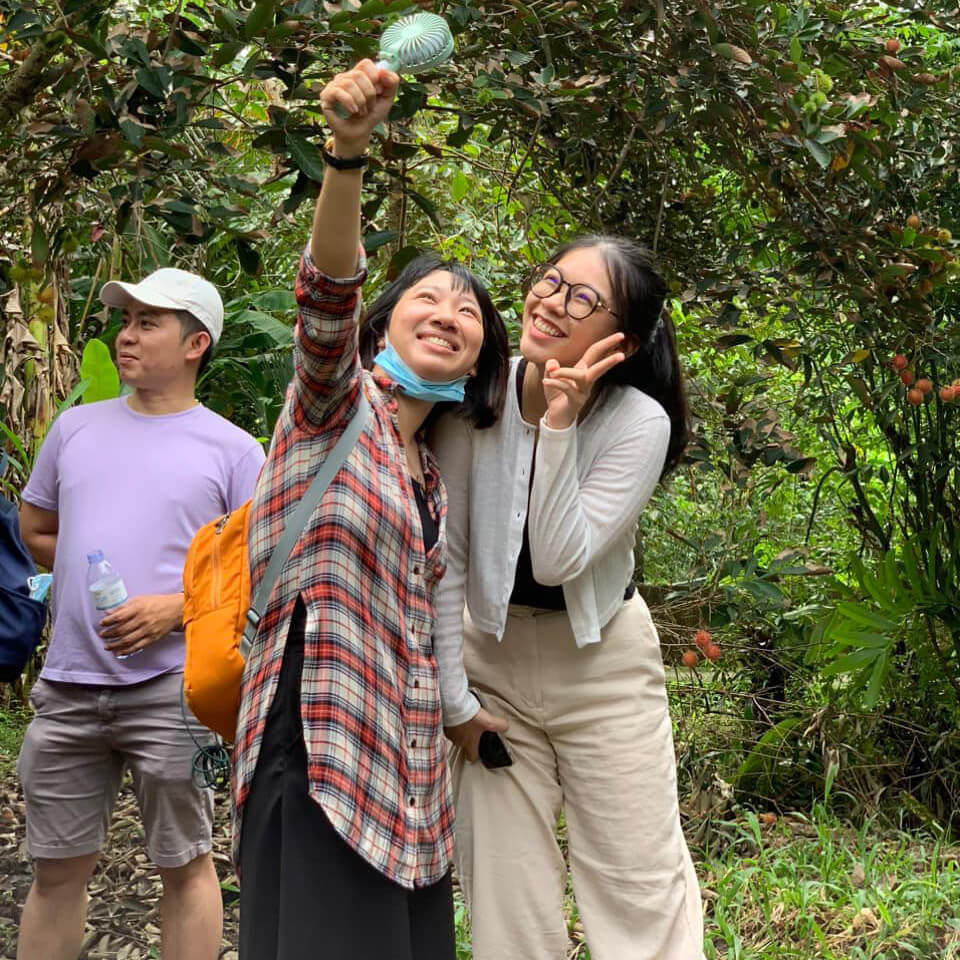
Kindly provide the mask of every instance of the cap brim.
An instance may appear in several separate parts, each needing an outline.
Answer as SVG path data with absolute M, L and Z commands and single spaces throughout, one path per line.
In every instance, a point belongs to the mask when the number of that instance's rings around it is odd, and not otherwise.
M 175 310 L 182 309 L 182 305 L 155 291 L 143 291 L 138 284 L 131 284 L 119 281 L 109 281 L 102 286 L 99 296 L 100 301 L 106 306 L 118 308 L 123 308 L 132 300 L 147 306 Z

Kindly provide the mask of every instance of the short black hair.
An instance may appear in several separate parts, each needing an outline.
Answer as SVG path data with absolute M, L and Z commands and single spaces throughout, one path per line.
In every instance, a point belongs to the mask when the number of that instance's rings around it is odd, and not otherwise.
M 361 362 L 366 369 L 371 368 L 395 306 L 404 292 L 431 273 L 441 271 L 449 272 L 454 279 L 455 289 L 472 293 L 480 306 L 483 328 L 483 342 L 476 366 L 477 372 L 466 384 L 463 403 L 436 403 L 428 419 L 429 423 L 443 412 L 450 410 L 480 430 L 492 426 L 502 414 L 509 368 L 509 344 L 505 326 L 485 287 L 469 269 L 459 262 L 445 260 L 432 252 L 415 257 L 376 299 L 368 310 L 359 332 L 359 347 Z
M 214 348 L 213 338 L 208 328 L 192 313 L 186 310 L 177 310 L 176 314 L 180 323 L 181 331 L 180 343 L 184 342 L 195 333 L 206 332 L 210 337 L 210 343 L 201 358 L 197 371 L 197 379 L 202 374 L 209 364 L 213 354 Z

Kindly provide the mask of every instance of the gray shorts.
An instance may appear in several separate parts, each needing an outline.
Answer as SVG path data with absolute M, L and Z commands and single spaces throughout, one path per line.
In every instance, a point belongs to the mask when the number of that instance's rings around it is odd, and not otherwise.
M 200 743 L 209 743 L 212 735 L 187 711 L 190 729 L 185 726 L 180 699 L 181 673 L 165 675 L 127 687 L 94 686 L 37 680 L 29 697 L 36 713 L 25 734 L 17 766 L 26 801 L 27 849 L 34 858 L 60 859 L 99 852 L 104 842 L 124 770 L 130 770 L 143 821 L 148 855 L 158 867 L 177 868 L 212 850 L 213 791 L 195 786 L 192 775 L 193 756 L 197 748 L 190 731 Z

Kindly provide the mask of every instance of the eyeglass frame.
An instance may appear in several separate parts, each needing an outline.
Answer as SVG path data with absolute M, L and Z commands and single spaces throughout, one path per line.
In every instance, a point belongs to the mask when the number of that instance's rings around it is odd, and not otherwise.
M 598 291 L 590 285 L 585 283 L 571 283 L 564 278 L 562 273 L 554 262 L 546 261 L 532 268 L 529 275 L 527 289 L 540 299 L 547 299 L 566 286 L 567 288 L 563 304 L 565 314 L 571 319 L 579 322 L 587 319 L 595 313 L 598 308 L 603 308 L 615 319 L 621 318 L 612 310 Z M 596 298 L 596 303 L 588 313 L 581 317 L 577 317 L 570 313 L 569 305 L 574 287 L 583 287 L 590 291 Z M 555 271 L 561 280 L 559 286 L 549 294 L 543 295 L 536 293 L 533 288 L 539 281 L 535 279 L 539 273 L 539 279 L 544 279 L 546 272 L 551 270 Z

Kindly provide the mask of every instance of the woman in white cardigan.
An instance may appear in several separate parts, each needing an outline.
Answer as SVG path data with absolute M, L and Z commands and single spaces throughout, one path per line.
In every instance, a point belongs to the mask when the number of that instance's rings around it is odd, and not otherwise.
M 658 637 L 645 604 L 633 586 L 633 550 L 639 515 L 661 478 L 677 463 L 687 440 L 687 408 L 672 326 L 663 309 L 665 285 L 646 250 L 622 238 L 594 236 L 566 245 L 531 274 L 524 305 L 522 334 L 503 417 L 493 429 L 473 432 L 464 422 L 447 417 L 437 428 L 434 445 L 449 492 L 447 527 L 449 566 L 439 589 L 435 642 L 447 734 L 455 745 L 456 869 L 470 909 L 474 960 L 563 960 L 569 937 L 562 910 L 567 873 L 554 828 L 563 810 L 574 894 L 593 960 L 700 960 L 703 940 L 699 887 L 680 824 L 672 734 Z

